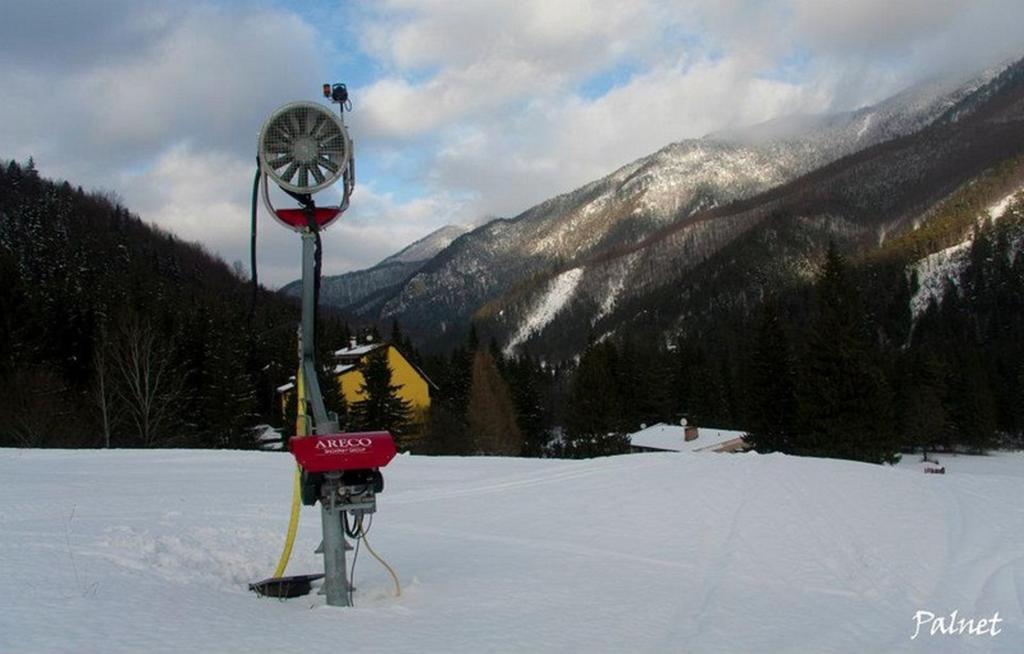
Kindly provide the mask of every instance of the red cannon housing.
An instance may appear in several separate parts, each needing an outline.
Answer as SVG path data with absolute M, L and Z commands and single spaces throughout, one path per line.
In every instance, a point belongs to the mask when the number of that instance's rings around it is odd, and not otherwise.
M 316 473 L 379 468 L 388 464 L 397 453 L 393 438 L 387 431 L 373 432 L 343 433 L 322 435 L 298 436 L 290 438 L 290 448 L 298 463 L 306 473 Z
M 325 488 L 341 489 L 354 507 L 356 500 L 350 498 L 359 498 L 365 511 L 373 512 L 373 496 L 383 491 L 383 478 L 379 469 L 389 463 L 397 453 L 392 435 L 386 431 L 372 432 L 342 433 L 292 437 L 289 442 L 291 451 L 302 470 L 300 485 L 302 504 L 310 506 L 324 499 Z M 334 476 L 336 484 L 325 484 L 325 476 Z

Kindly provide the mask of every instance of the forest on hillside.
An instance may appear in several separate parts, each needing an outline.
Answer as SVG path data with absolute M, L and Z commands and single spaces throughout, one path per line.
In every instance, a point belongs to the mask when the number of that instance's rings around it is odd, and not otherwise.
M 876 462 L 890 461 L 901 451 L 971 451 L 1024 445 L 1024 228 L 1024 200 L 1019 193 L 998 222 L 976 221 L 986 196 L 1007 181 L 1002 173 L 972 184 L 938 208 L 931 227 L 909 232 L 879 251 L 842 253 L 834 244 L 826 248 L 809 280 L 784 287 L 756 287 L 746 303 L 716 303 L 716 287 L 708 283 L 695 298 L 708 306 L 668 340 L 654 324 L 607 338 L 594 337 L 577 362 L 551 363 L 527 355 L 505 358 L 497 341 L 482 349 L 476 331 L 450 356 L 428 358 L 427 368 L 445 382 L 435 405 L 436 422 L 428 434 L 428 446 L 440 453 L 488 452 L 473 438 L 471 398 L 482 359 L 493 362 L 506 382 L 517 412 L 521 454 L 587 457 L 628 451 L 627 434 L 657 422 L 677 423 L 684 417 L 694 424 L 747 431 L 757 450 L 837 457 Z M 938 246 L 952 246 L 966 233 L 971 236 L 962 270 L 952 269 L 945 275 L 941 302 L 932 296 L 916 317 L 910 303 L 922 283 L 911 263 Z
M 32 163 L 0 165 L 0 446 L 89 447 L 249 447 L 256 425 L 281 420 L 275 387 L 287 380 L 295 364 L 295 328 L 299 310 L 293 301 L 261 289 L 256 299 L 247 278 L 201 248 L 146 224 L 111 197 L 40 178 Z M 341 341 L 343 324 L 327 315 L 320 321 L 324 344 Z
M 394 322 L 390 337 L 435 384 L 432 407 L 426 427 L 404 424 L 386 369 L 374 378 L 375 406 L 345 407 L 333 391 L 325 399 L 349 427 L 395 426 L 403 447 L 427 454 L 588 457 L 626 451 L 628 434 L 646 424 L 687 420 L 697 425 L 746 430 L 758 449 L 882 462 L 903 450 L 970 450 L 1024 445 L 1024 256 L 1024 206 L 1020 194 L 998 222 L 976 220 L 991 193 L 1017 181 L 1015 166 L 975 181 L 940 205 L 927 224 L 869 252 L 824 245 L 810 277 L 789 286 L 750 288 L 743 302 L 719 303 L 713 276 L 686 290 L 687 302 L 702 309 L 667 338 L 655 321 L 646 329 L 641 321 L 616 336 L 594 336 L 579 357 L 557 362 L 529 355 L 506 356 L 500 343 L 468 323 L 463 343 L 447 352 L 422 354 Z M 30 163 L 0 165 L 0 446 L 64 447 L 253 447 L 253 429 L 265 423 L 290 431 L 275 389 L 293 374 L 298 308 L 291 299 L 260 289 L 255 304 L 249 279 L 197 246 L 147 225 L 111 198 L 40 178 Z M 949 270 L 941 303 L 934 297 L 915 316 L 910 303 L 920 283 L 911 264 L 926 253 L 958 243 L 966 232 L 971 237 L 961 270 Z M 325 310 L 319 320 L 318 358 L 325 370 L 331 363 L 330 349 L 354 334 L 378 334 L 376 325 L 350 326 Z M 711 260 L 707 269 L 716 276 L 730 269 Z

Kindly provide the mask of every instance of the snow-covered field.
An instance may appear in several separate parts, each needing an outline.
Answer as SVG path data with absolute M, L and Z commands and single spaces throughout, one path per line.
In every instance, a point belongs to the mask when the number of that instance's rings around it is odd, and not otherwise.
M 942 458 L 947 475 L 921 474 L 913 460 L 895 468 L 776 455 L 644 454 L 585 461 L 398 457 L 389 467 L 370 542 L 398 571 L 405 589 L 397 600 L 385 571 L 363 552 L 358 559 L 356 609 L 328 608 L 317 594 L 286 601 L 258 598 L 245 585 L 271 574 L 283 543 L 293 470 L 286 454 L 203 451 L 0 451 L 0 652 L 520 652 L 1021 652 L 1024 637 L 1024 454 Z M 913 635 L 917 610 L 966 618 L 1001 618 L 998 635 Z M 289 574 L 320 571 L 318 508 L 305 508 Z

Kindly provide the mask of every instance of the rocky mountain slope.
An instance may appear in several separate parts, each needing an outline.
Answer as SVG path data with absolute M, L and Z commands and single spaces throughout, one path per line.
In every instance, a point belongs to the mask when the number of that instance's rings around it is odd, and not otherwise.
M 626 329 L 656 334 L 676 331 L 728 310 L 745 311 L 767 293 L 806 280 L 816 269 L 819 255 L 830 240 L 848 251 L 862 253 L 888 249 L 888 243 L 929 225 L 937 210 L 956 191 L 981 184 L 986 192 L 971 200 L 984 204 L 998 201 L 1020 186 L 1024 171 L 1024 62 L 1018 63 L 944 113 L 942 119 L 920 131 L 866 148 L 756 197 L 693 214 L 670 225 L 640 244 L 575 261 L 516 296 L 509 294 L 477 314 L 489 332 L 502 336 L 510 349 L 525 343 L 535 351 L 569 354 L 583 348 L 589 335 L 600 336 Z M 927 241 L 932 250 L 893 253 L 898 265 L 961 241 L 973 226 L 959 222 Z M 554 296 L 561 297 L 556 312 L 549 309 Z M 571 293 L 565 290 L 566 280 L 573 281 Z
M 460 332 L 472 317 L 490 322 L 501 338 L 525 342 L 541 328 L 527 329 L 531 312 L 542 304 L 551 278 L 597 259 L 608 260 L 603 266 L 584 265 L 578 277 L 557 283 L 558 288 L 574 297 L 584 288 L 595 302 L 590 318 L 591 324 L 608 314 L 619 301 L 622 290 L 634 283 L 631 278 L 657 276 L 668 270 L 659 256 L 621 255 L 647 249 L 647 244 L 663 232 L 685 224 L 692 238 L 682 246 L 690 257 L 708 257 L 752 223 L 739 218 L 715 222 L 713 230 L 703 219 L 691 225 L 692 219 L 777 188 L 825 164 L 868 147 L 916 131 L 942 117 L 990 81 L 994 71 L 969 78 L 931 82 L 913 88 L 874 106 L 837 115 L 791 118 L 675 144 L 625 166 L 606 177 L 536 206 L 514 218 L 494 220 L 459 239 L 393 290 L 380 293 L 348 308 L 368 319 L 385 320 L 398 317 L 409 328 L 442 343 L 450 331 Z
M 443 250 L 454 240 L 466 232 L 467 228 L 455 225 L 447 225 L 433 232 L 383 260 L 371 268 L 330 276 L 323 277 L 321 283 L 321 300 L 324 304 L 337 307 L 344 307 L 365 299 L 380 291 L 401 283 L 417 271 L 429 260 Z M 301 296 L 301 281 L 297 280 L 286 285 L 281 290 L 284 294 L 296 297 Z

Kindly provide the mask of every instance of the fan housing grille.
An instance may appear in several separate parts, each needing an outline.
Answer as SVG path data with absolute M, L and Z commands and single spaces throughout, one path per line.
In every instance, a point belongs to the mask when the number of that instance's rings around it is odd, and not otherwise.
M 316 193 L 337 181 L 345 172 L 350 158 L 351 143 L 344 125 L 334 112 L 319 104 L 311 102 L 296 102 L 285 105 L 272 113 L 263 126 L 260 133 L 258 153 L 261 169 L 282 188 L 296 193 L 307 194 Z

